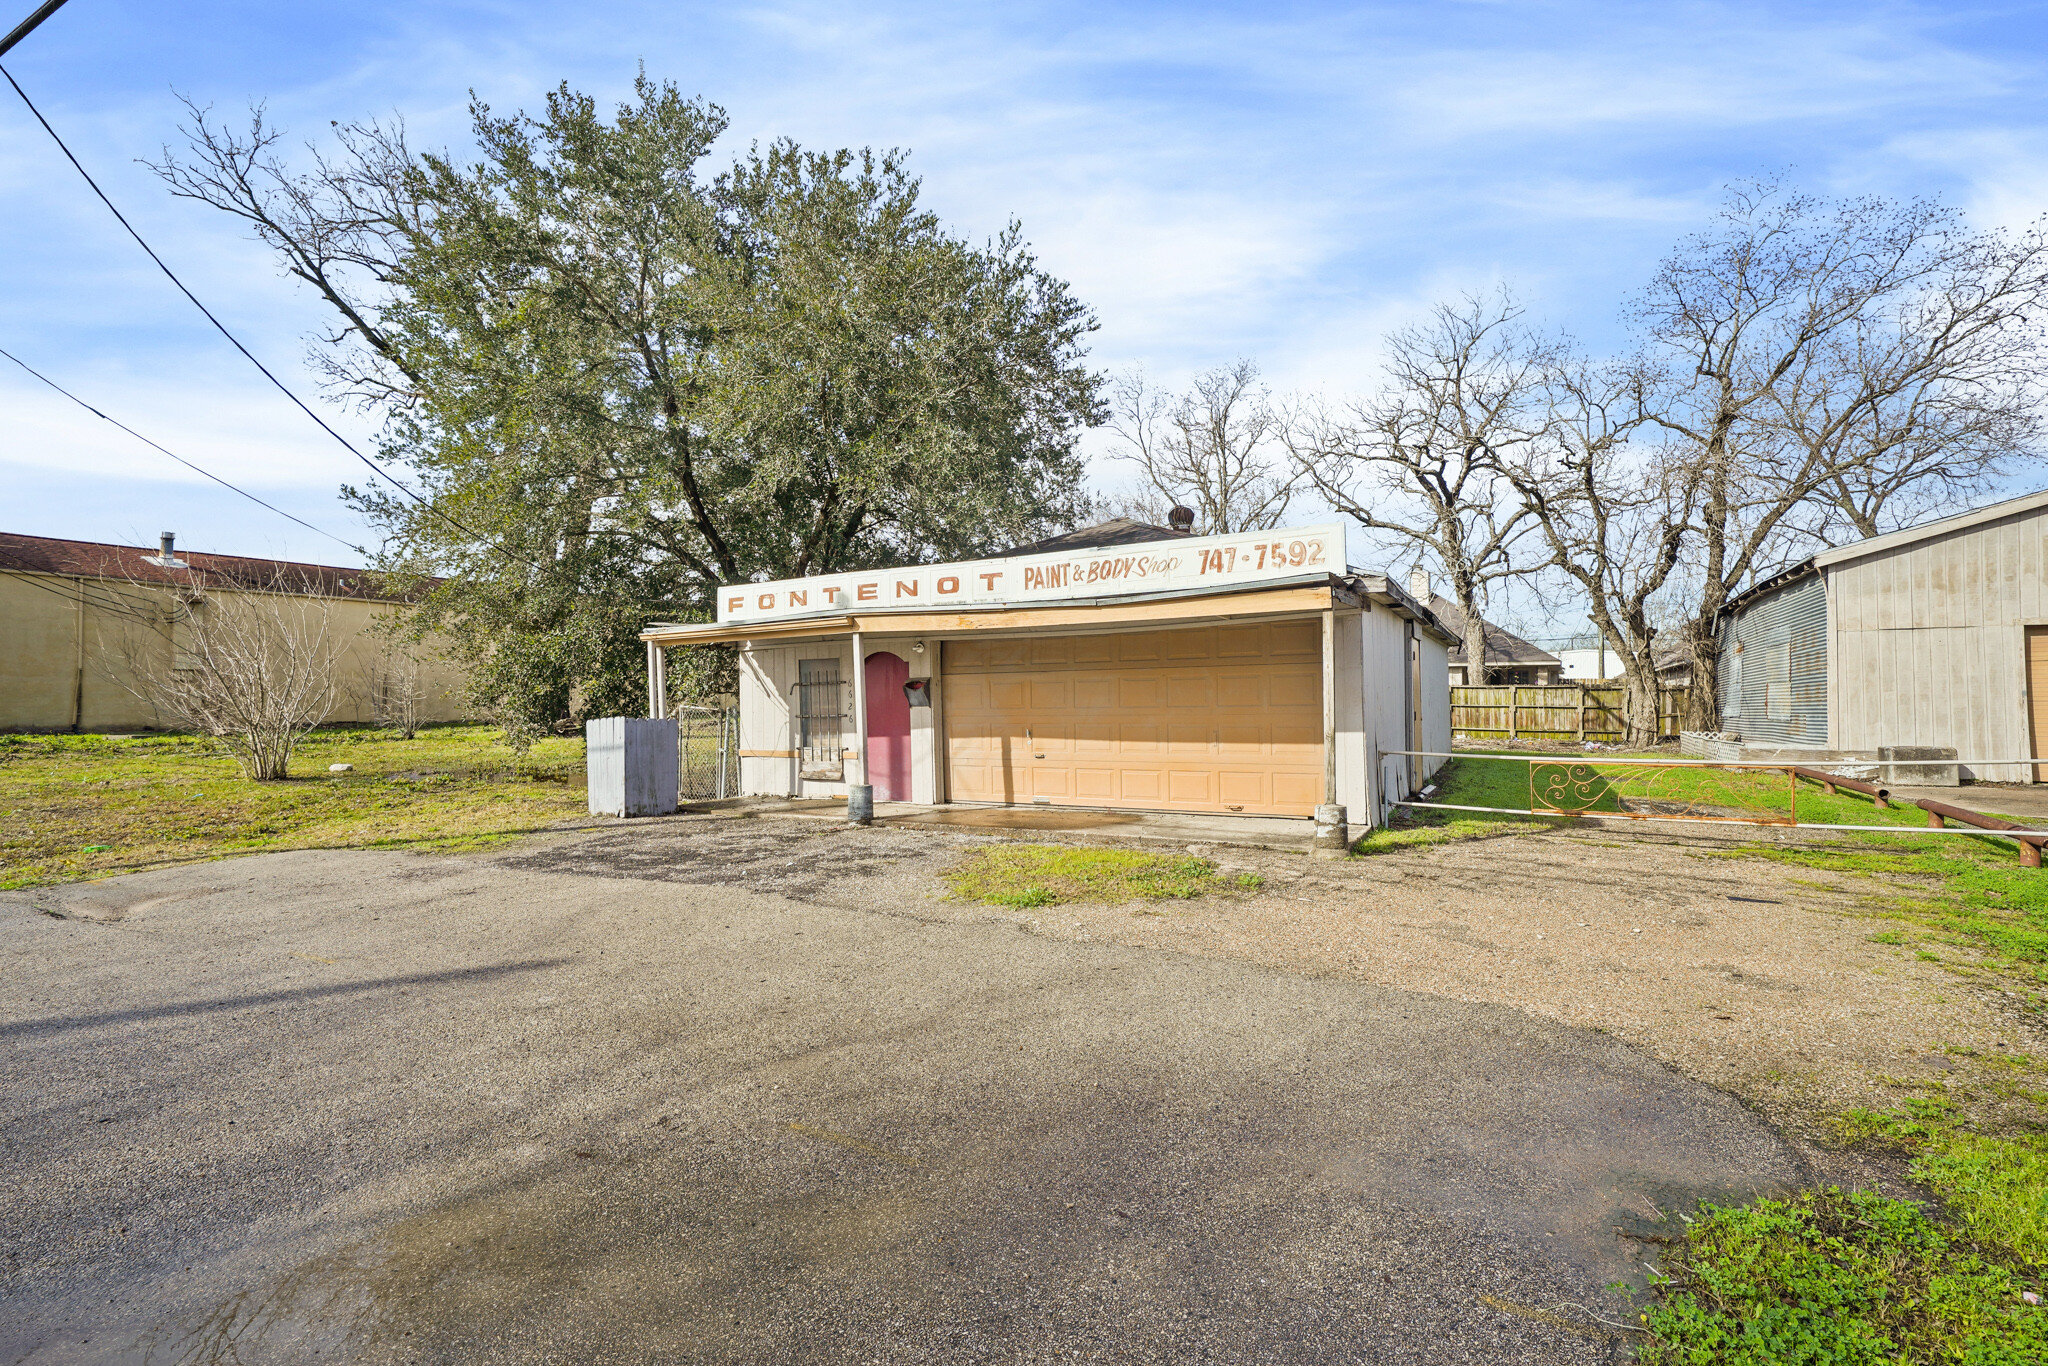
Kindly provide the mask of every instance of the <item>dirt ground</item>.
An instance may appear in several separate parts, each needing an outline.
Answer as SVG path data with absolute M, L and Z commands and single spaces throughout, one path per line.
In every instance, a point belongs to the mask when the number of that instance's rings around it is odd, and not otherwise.
M 1122 906 L 1074 905 L 1019 910 L 950 901 L 937 874 L 961 855 L 958 837 L 764 818 L 752 824 L 819 832 L 837 855 L 757 860 L 739 843 L 720 838 L 666 876 L 692 881 L 731 878 L 765 889 L 783 880 L 806 896 L 950 921 L 1004 920 L 1056 939 L 1158 948 L 1502 1006 L 1613 1035 L 1683 1072 L 1741 1097 L 1783 1128 L 1827 1179 L 1890 1181 L 1895 1165 L 1839 1150 L 1826 1121 L 1847 1108 L 1897 1105 L 1902 1083 L 1945 1079 L 1972 1065 L 1943 1046 L 1987 1053 L 2048 1051 L 2048 1029 L 2010 993 L 1970 973 L 1975 955 L 1949 946 L 1932 962 L 1915 945 L 1872 942 L 1895 924 L 1872 903 L 1891 889 L 1865 878 L 1829 879 L 1808 869 L 1733 854 L 1756 838 L 1602 830 L 1475 840 L 1329 864 L 1282 852 L 1200 843 L 1184 847 L 1217 861 L 1225 873 L 1256 872 L 1267 880 L 1258 893 Z M 591 867 L 620 855 L 624 833 L 527 853 L 534 867 L 571 857 Z M 676 859 L 656 842 L 642 857 Z M 1087 836 L 1030 836 L 1086 844 Z

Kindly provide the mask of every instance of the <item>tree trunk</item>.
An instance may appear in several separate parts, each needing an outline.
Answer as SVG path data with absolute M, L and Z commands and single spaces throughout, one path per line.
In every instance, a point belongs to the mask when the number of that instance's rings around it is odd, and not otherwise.
M 1464 615 L 1463 644 L 1467 660 L 1466 682 L 1468 686 L 1484 686 L 1488 681 L 1483 622 L 1472 605 L 1462 604 Z
M 1688 623 L 1684 629 L 1684 640 L 1691 662 L 1691 680 L 1688 691 L 1683 728 L 1692 731 L 1718 731 L 1718 640 L 1714 630 L 1714 622 L 1703 616 Z
M 1648 658 L 1631 655 L 1626 660 L 1625 743 L 1629 749 L 1655 749 L 1660 739 L 1659 691 L 1655 671 Z

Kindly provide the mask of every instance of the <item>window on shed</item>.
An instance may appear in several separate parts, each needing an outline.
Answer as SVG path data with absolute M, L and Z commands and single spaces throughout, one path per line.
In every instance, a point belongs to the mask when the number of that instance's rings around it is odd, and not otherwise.
M 1742 670 L 1744 647 L 1738 642 L 1728 647 L 1722 658 L 1722 669 L 1720 681 L 1720 710 L 1724 718 L 1739 718 L 1742 708 L 1743 674 Z
M 1789 720 L 1792 716 L 1792 708 L 1789 646 L 1785 641 L 1762 646 L 1758 651 L 1764 692 L 1764 713 L 1767 720 Z

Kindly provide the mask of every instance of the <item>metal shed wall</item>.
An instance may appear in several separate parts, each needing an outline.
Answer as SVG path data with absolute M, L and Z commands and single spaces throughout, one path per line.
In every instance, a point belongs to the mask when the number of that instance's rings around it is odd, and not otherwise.
M 1831 745 L 1828 696 L 1828 599 L 1825 579 L 1816 571 L 1744 605 L 1723 627 L 1718 672 L 1722 712 L 1721 729 L 1741 735 L 1744 741 L 1825 748 Z
M 1836 746 L 1861 750 L 1883 745 L 1953 746 L 1964 759 L 2030 756 L 2025 626 L 2048 624 L 2048 509 L 2034 509 L 1828 567 Z M 1995 781 L 2030 781 L 2027 764 L 1964 768 L 1964 775 Z

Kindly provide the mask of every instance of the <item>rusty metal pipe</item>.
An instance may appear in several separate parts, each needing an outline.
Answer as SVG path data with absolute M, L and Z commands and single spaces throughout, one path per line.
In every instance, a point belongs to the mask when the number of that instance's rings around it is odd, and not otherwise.
M 1946 828 L 1946 823 L 1951 821 L 1974 828 L 1997 832 L 2023 831 L 2026 827 L 2002 819 L 1930 799 L 1917 799 L 1914 804 L 1927 813 L 1929 828 Z M 2013 835 L 2019 846 L 2020 859 L 2023 866 L 2037 868 L 2042 866 L 2042 836 Z
M 1839 776 L 1823 770 L 1801 766 L 1790 766 L 1790 772 L 1822 785 L 1827 793 L 1834 794 L 1839 787 L 1872 797 L 1878 809 L 1889 809 L 1889 791 L 1874 784 Z

